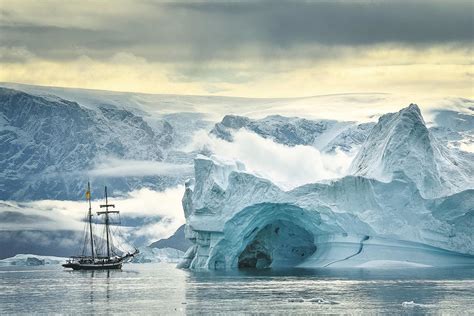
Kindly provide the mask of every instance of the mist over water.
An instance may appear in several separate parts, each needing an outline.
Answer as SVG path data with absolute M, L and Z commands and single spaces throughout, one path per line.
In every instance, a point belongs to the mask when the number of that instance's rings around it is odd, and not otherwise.
M 0 311 L 5 314 L 14 313 L 114 314 L 118 313 L 139 314 L 179 314 L 244 312 L 249 313 L 347 313 L 360 314 L 383 313 L 429 313 L 458 314 L 474 309 L 473 291 L 474 283 L 474 268 L 440 269 L 435 268 L 392 270 L 336 269 L 247 270 L 220 272 L 194 272 L 177 269 L 171 264 L 154 264 L 127 264 L 122 271 L 65 271 L 60 266 L 26 267 L 0 267 Z

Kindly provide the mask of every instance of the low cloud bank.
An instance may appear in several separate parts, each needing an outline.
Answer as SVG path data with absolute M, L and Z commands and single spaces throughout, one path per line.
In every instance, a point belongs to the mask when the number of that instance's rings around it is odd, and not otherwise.
M 139 227 L 130 227 L 122 229 L 123 237 L 130 242 L 138 241 L 140 246 L 169 236 L 185 222 L 181 201 L 184 191 L 184 186 L 178 186 L 161 192 L 151 190 L 146 188 L 130 192 L 121 197 L 113 197 L 112 201 L 123 216 L 131 218 L 152 217 L 161 217 L 160 221 L 151 222 Z M 63 230 L 82 231 L 84 227 L 84 219 L 88 209 L 88 202 L 82 201 L 41 200 L 22 203 L 11 201 L 0 201 L 0 217 L 8 217 L 8 221 L 0 223 L 0 231 L 50 231 Z M 102 200 L 92 200 L 93 212 L 98 211 Z
M 245 130 L 239 130 L 233 134 L 234 141 L 230 142 L 217 138 L 204 132 L 197 132 L 188 150 L 210 151 L 217 156 L 241 162 L 245 165 L 247 171 L 270 180 L 284 189 L 290 189 L 308 183 L 329 179 L 339 178 L 346 175 L 355 153 L 347 154 L 338 150 L 335 154 L 323 153 L 313 147 L 300 145 L 292 147 L 276 143 L 272 140 L 263 138 L 256 134 Z
M 109 159 L 104 159 L 104 161 L 98 163 L 93 170 L 89 171 L 89 175 L 100 177 L 112 177 L 139 176 L 174 176 L 177 174 L 190 174 L 193 170 L 191 165 L 186 165 L 174 164 L 156 161 L 131 160 Z

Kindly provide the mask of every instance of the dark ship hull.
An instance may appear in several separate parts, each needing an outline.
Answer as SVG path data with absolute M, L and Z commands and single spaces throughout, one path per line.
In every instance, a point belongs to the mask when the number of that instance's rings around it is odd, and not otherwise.
M 74 257 L 70 259 L 64 264 L 62 266 L 65 268 L 71 268 L 74 270 L 100 270 L 121 269 L 124 262 L 125 262 L 139 253 L 136 249 L 134 253 L 128 253 L 125 255 L 120 257 L 106 258 L 79 257 Z
M 122 263 L 121 261 L 119 262 L 110 262 L 102 263 L 96 262 L 92 263 L 70 262 L 66 263 L 62 265 L 64 268 L 71 268 L 74 270 L 104 270 L 117 269 L 121 269 L 122 267 Z

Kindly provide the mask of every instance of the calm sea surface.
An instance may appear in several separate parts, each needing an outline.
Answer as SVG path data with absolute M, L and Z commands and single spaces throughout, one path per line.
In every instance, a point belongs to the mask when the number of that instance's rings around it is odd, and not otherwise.
M 122 271 L 97 271 L 75 272 L 63 270 L 60 266 L 26 267 L 0 267 L 0 314 L 35 313 L 96 314 L 115 314 L 119 313 L 144 314 L 246 313 L 317 314 L 325 313 L 336 314 L 344 313 L 359 314 L 383 313 L 422 314 L 430 313 L 451 314 L 465 314 L 474 313 L 474 268 L 446 269 L 407 269 L 398 271 L 345 269 L 305 270 L 296 269 L 275 271 L 206 272 L 198 273 L 176 269 L 173 264 L 127 264 Z

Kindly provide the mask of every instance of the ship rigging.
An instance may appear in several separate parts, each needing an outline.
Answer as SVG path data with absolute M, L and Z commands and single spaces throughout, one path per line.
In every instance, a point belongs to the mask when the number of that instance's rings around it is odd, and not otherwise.
M 128 261 L 129 259 L 138 254 L 139 250 L 135 248 L 134 252 L 125 252 L 113 245 L 113 238 L 111 228 L 111 215 L 115 214 L 119 215 L 119 211 L 115 210 L 115 205 L 113 204 L 109 204 L 107 192 L 107 187 L 105 187 L 105 204 L 99 206 L 101 209 L 105 208 L 105 210 L 97 212 L 98 217 L 104 215 L 104 237 L 100 239 L 96 238 L 93 231 L 93 217 L 91 201 L 90 183 L 88 183 L 86 197 L 88 201 L 89 207 L 87 215 L 87 226 L 88 230 L 85 234 L 82 254 L 79 256 L 74 256 L 67 260 L 63 267 L 75 270 L 115 269 L 121 269 L 124 262 Z M 99 243 L 103 244 L 105 240 L 105 249 L 99 246 Z M 114 210 L 109 210 L 109 208 L 113 208 Z

